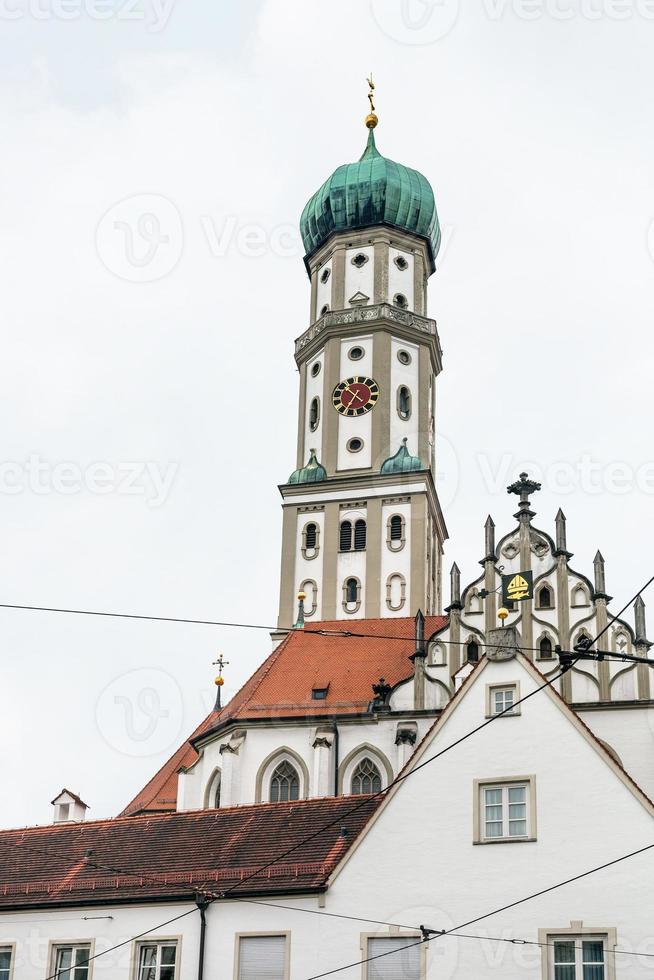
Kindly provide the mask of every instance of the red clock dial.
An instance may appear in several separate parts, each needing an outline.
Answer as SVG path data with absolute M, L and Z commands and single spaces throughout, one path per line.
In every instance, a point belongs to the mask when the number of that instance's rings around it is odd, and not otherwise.
M 372 409 L 376 403 L 380 392 L 379 385 L 371 378 L 355 376 L 339 383 L 333 391 L 333 406 L 339 413 L 348 417 L 353 417 L 364 414 Z

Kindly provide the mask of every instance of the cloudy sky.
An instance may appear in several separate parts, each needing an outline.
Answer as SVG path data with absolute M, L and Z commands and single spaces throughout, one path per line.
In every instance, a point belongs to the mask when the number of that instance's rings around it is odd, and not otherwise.
M 297 382 L 291 343 L 307 326 L 309 292 L 296 225 L 304 202 L 338 164 L 358 158 L 364 146 L 365 75 L 376 73 L 380 151 L 424 171 L 434 186 L 446 241 L 429 293 L 446 357 L 439 390 L 439 485 L 450 534 L 445 567 L 457 559 L 466 582 L 477 573 L 487 512 L 506 531 L 515 507 L 503 489 L 524 467 L 543 480 L 536 524 L 550 531 L 559 505 L 566 512 L 574 566 L 588 573 L 598 546 L 607 559 L 607 584 L 617 609 L 653 572 L 654 455 L 650 422 L 654 291 L 653 3 L 648 0 L 473 0 L 464 7 L 455 0 L 256 0 L 219 4 L 212 0 L 0 0 L 2 58 L 0 62 L 0 259 L 2 264 L 0 390 L 0 602 L 133 612 L 275 625 L 281 517 L 277 487 L 294 467 Z M 214 697 L 212 662 L 220 650 L 228 660 L 228 697 L 271 649 L 267 632 L 112 620 L 0 609 L 3 710 L 0 716 L 1 826 L 48 822 L 50 800 L 64 784 L 85 797 L 95 818 L 115 814 L 206 713 Z

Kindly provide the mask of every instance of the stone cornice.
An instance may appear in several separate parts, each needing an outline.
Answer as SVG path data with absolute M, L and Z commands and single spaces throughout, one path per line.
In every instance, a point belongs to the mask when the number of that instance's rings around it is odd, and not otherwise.
M 295 357 L 298 364 L 310 358 L 327 339 L 334 337 L 340 338 L 361 333 L 362 328 L 369 331 L 388 330 L 410 342 L 426 344 L 430 348 L 435 375 L 438 375 L 442 369 L 442 354 L 436 321 L 407 310 L 403 310 L 387 302 L 368 306 L 362 306 L 341 310 L 330 310 L 309 327 L 295 342 Z

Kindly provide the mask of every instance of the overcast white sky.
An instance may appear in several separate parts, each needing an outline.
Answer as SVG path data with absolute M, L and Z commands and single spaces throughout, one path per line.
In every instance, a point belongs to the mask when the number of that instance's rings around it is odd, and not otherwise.
M 263 0 L 217 4 L 212 0 L 0 0 L 2 56 L 0 60 L 0 231 L 2 355 L 0 364 L 0 602 L 112 610 L 271 624 L 276 618 L 281 512 L 277 487 L 294 467 L 297 384 L 292 341 L 307 325 L 309 291 L 295 228 L 304 202 L 338 164 L 358 158 L 364 145 L 365 76 L 372 68 L 377 84 L 381 152 L 424 171 L 434 186 L 446 243 L 429 293 L 446 357 L 440 384 L 441 493 L 450 534 L 445 568 L 457 559 L 465 582 L 477 574 L 487 512 L 504 532 L 516 507 L 503 490 L 524 466 L 543 475 L 536 525 L 550 531 L 559 505 L 566 511 L 574 566 L 590 574 L 595 550 L 602 548 L 615 609 L 653 573 L 654 453 L 650 422 L 654 291 L 654 173 L 652 116 L 654 4 L 643 0 L 479 0 L 460 6 L 455 0 Z M 230 662 L 226 692 L 231 695 L 271 648 L 267 633 L 0 610 L 2 827 L 50 821 L 50 800 L 64 784 L 90 802 L 92 818 L 115 814 L 207 712 L 214 696 L 212 661 L 221 650 Z

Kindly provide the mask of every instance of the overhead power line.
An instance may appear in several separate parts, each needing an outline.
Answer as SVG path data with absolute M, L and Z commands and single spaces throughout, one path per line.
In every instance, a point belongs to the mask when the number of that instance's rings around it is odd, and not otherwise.
M 343 629 L 314 629 L 310 627 L 281 629 L 277 627 L 261 624 L 166 616 L 151 615 L 20 604 L 0 603 L 0 609 L 61 614 L 129 620 L 254 630 L 269 632 L 297 633 L 328 638 L 339 638 L 356 639 L 361 638 L 410 643 L 438 641 L 438 632 L 430 637 L 402 636 L 395 634 L 374 633 Z M 629 659 L 627 655 L 623 655 L 616 651 L 598 651 L 607 659 Z M 448 638 L 441 641 L 451 646 L 468 647 L 470 641 L 456 641 Z M 475 635 L 474 641 L 480 649 L 495 646 Z M 641 591 L 611 621 L 615 621 L 654 579 L 654 576 Z M 520 645 L 521 652 L 541 652 L 539 647 L 529 647 Z M 654 660 L 643 658 L 635 658 L 638 663 L 654 664 Z M 597 642 L 598 636 L 589 646 Z M 607 628 L 599 635 L 603 635 Z

